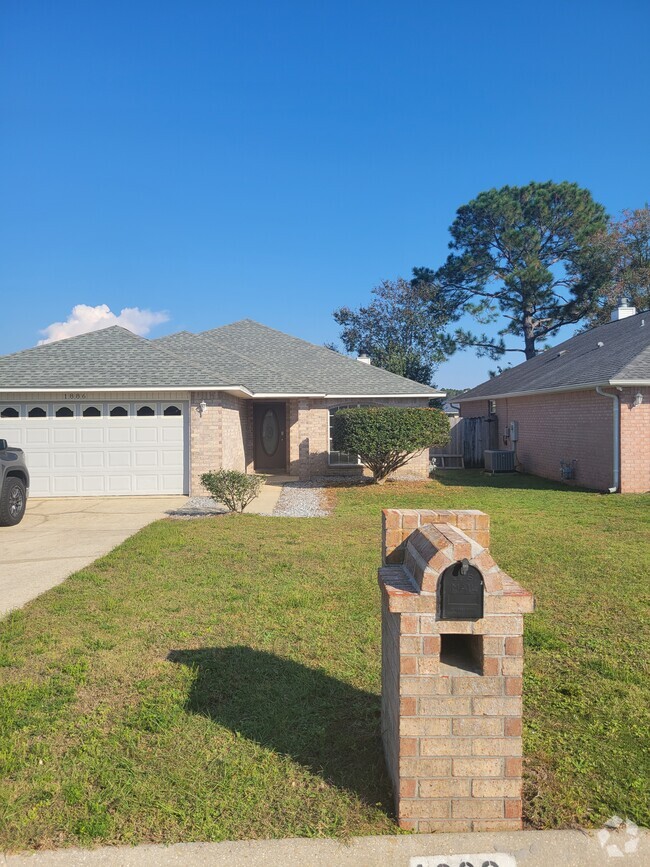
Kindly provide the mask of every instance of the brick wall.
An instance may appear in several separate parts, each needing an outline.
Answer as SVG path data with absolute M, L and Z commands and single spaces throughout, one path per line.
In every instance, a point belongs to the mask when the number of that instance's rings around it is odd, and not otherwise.
M 381 732 L 387 769 L 392 782 L 399 779 L 399 728 L 400 704 L 400 615 L 391 613 L 388 608 L 388 600 L 385 596 L 382 600 L 382 674 Z
M 190 419 L 190 435 L 191 495 L 202 495 L 204 491 L 199 481 L 201 473 L 221 467 L 249 472 L 254 472 L 253 400 L 243 400 L 225 392 L 194 392 L 191 396 Z M 341 400 L 290 399 L 286 401 L 287 413 L 287 464 L 289 473 L 304 480 L 323 475 L 348 475 L 353 476 L 370 475 L 364 467 L 329 466 L 329 408 L 341 405 Z M 393 478 L 428 478 L 429 466 L 428 450 L 424 450 L 394 474 Z M 385 401 L 384 405 L 411 406 L 426 406 L 429 401 L 423 399 L 404 401 L 393 399 Z M 208 406 L 201 416 L 197 408 L 203 399 Z M 376 401 L 355 400 L 353 404 L 376 405 Z
M 621 492 L 626 493 L 639 493 L 650 492 L 650 387 L 624 388 L 620 396 L 621 446 Z M 634 401 L 636 393 L 642 393 L 643 403 L 635 408 Z
M 252 470 L 252 403 L 236 397 L 226 392 L 193 392 L 191 396 L 190 409 L 190 494 L 202 496 L 206 493 L 199 479 L 202 473 L 221 468 L 236 469 L 243 471 Z M 207 405 L 202 414 L 198 412 L 198 407 L 203 400 Z
M 432 524 L 445 523 L 462 530 L 483 548 L 489 549 L 490 539 L 490 517 L 479 510 L 433 510 L 385 509 L 382 513 L 382 565 L 395 565 L 404 563 L 406 543 L 415 529 Z
M 329 409 L 336 406 L 349 405 L 376 405 L 407 406 L 428 406 L 428 399 L 412 399 L 408 400 L 386 399 L 381 401 L 360 399 L 317 399 L 298 399 L 288 401 L 289 437 L 289 470 L 292 475 L 299 475 L 301 479 L 308 479 L 316 476 L 341 475 L 359 476 L 370 474 L 362 467 L 349 467 L 329 464 Z M 428 450 L 424 450 L 393 475 L 394 478 L 428 478 L 429 466 Z
M 386 509 L 383 516 L 384 562 L 404 561 L 402 565 L 385 565 L 378 571 L 382 597 L 382 734 L 388 771 L 392 781 L 399 825 L 418 832 L 515 830 L 521 827 L 523 614 L 533 609 L 533 597 L 495 564 L 483 542 L 489 539 L 489 517 L 475 510 L 427 511 Z M 484 616 L 475 620 L 442 620 L 438 585 L 446 567 L 465 557 L 481 571 L 484 583 Z
M 569 482 L 597 490 L 609 490 L 613 480 L 613 401 L 597 394 L 594 389 L 543 395 L 497 399 L 496 404 L 499 432 L 499 448 L 511 448 L 501 438 L 504 428 L 513 420 L 519 421 L 519 438 L 516 451 L 521 470 L 557 481 L 562 481 L 559 470 L 560 460 L 576 460 L 576 478 Z M 650 492 L 650 387 L 627 387 L 618 392 L 613 387 L 606 390 L 619 396 L 620 414 L 620 489 L 622 493 Z M 466 417 L 488 414 L 488 401 L 468 401 L 461 404 L 461 415 Z M 644 402 L 638 407 L 633 406 L 635 395 L 640 392 Z
M 220 393 L 222 429 L 222 460 L 221 465 L 226 469 L 234 469 L 246 472 L 249 463 L 252 459 L 252 420 L 249 426 L 248 413 L 249 409 L 252 410 L 251 402 L 240 399 L 228 393 Z
M 221 433 L 221 421 L 219 393 L 213 392 L 192 392 L 190 406 L 190 495 L 205 495 L 205 490 L 201 484 L 200 477 L 202 473 L 219 468 L 221 461 L 222 450 Z M 198 410 L 198 406 L 203 400 L 208 405 L 201 415 Z
M 504 445 L 501 438 L 504 429 L 513 419 L 519 422 L 519 438 L 516 451 L 521 471 L 560 481 L 560 460 L 576 460 L 576 478 L 572 483 L 598 490 L 607 490 L 612 484 L 613 473 L 612 458 L 612 401 L 591 390 L 498 399 L 496 404 L 499 432 L 499 448 L 510 448 L 510 444 Z M 488 401 L 469 401 L 461 404 L 461 413 L 464 417 L 487 415 Z

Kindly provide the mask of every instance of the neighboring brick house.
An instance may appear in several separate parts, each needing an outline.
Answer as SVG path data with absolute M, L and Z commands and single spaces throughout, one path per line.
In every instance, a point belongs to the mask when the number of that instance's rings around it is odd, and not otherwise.
M 427 406 L 430 398 L 442 396 L 436 390 L 359 361 L 245 319 L 198 335 L 183 332 L 154 340 L 139 337 L 120 327 L 112 327 L 0 357 L 0 437 L 25 450 L 31 476 L 32 496 L 204 493 L 199 478 L 203 472 L 221 467 L 249 472 L 287 473 L 305 480 L 325 474 L 362 474 L 356 456 L 333 451 L 330 441 L 330 417 L 338 407 L 354 405 Z M 399 475 L 427 478 L 430 460 L 425 450 L 403 467 Z
M 650 491 L 650 312 L 638 313 L 623 304 L 614 314 L 613 321 L 581 333 L 486 382 L 457 398 L 463 417 L 492 417 L 497 419 L 501 447 L 515 450 L 518 469 L 554 480 L 563 479 L 588 488 L 629 493 Z M 518 440 L 512 441 L 510 422 L 516 422 Z

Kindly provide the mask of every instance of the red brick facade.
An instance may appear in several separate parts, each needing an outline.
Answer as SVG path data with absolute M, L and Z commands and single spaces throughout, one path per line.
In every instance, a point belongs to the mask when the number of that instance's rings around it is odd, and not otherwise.
M 607 490 L 613 486 L 613 401 L 596 393 L 595 389 L 508 398 L 498 398 L 495 402 L 499 430 L 500 448 L 511 448 L 513 444 L 502 439 L 504 431 L 511 421 L 518 421 L 519 437 L 516 447 L 518 470 L 561 482 L 560 461 L 575 462 L 575 479 L 568 482 L 597 490 Z M 624 493 L 650 492 L 650 388 L 623 388 L 620 392 L 611 387 L 604 390 L 618 396 L 620 405 L 620 490 Z M 487 415 L 490 410 L 488 400 L 461 402 L 461 415 L 466 417 Z M 635 395 L 640 392 L 644 403 L 634 407 Z
M 640 388 L 625 388 L 621 394 L 620 403 L 621 449 L 621 492 L 650 492 L 650 386 Z M 635 396 L 640 393 L 643 401 L 639 406 L 634 406 Z
M 190 420 L 190 495 L 201 495 L 205 493 L 200 482 L 200 474 L 221 467 L 254 473 L 253 401 L 235 397 L 225 392 L 194 392 L 191 397 Z M 286 407 L 286 472 L 303 480 L 326 475 L 341 475 L 360 476 L 367 472 L 360 466 L 329 465 L 329 411 L 332 407 L 346 405 L 371 405 L 428 406 L 428 398 L 416 399 L 308 399 L 299 398 L 281 401 Z M 429 472 L 429 450 L 424 450 L 393 475 L 397 478 L 427 479 Z M 203 400 L 206 405 L 202 413 L 197 409 Z

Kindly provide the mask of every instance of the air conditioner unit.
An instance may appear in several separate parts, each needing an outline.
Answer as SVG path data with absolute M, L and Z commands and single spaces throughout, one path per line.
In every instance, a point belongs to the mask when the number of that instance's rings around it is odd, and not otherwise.
M 515 472 L 515 455 L 514 451 L 508 450 L 484 450 L 484 456 L 485 470 L 490 473 L 505 472 Z

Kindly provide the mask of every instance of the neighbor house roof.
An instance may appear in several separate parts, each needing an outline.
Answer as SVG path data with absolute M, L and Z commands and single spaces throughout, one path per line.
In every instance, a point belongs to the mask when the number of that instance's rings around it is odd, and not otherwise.
M 148 340 L 116 326 L 40 346 L 0 358 L 0 391 L 48 390 L 175 389 L 222 389 L 253 396 L 403 397 L 414 396 L 431 397 L 441 394 L 434 389 L 262 325 L 250 319 L 198 334 L 182 332 L 154 340 Z
M 460 402 L 546 392 L 582 389 L 595 386 L 637 385 L 650 384 L 650 313 L 639 314 L 605 324 L 581 333 L 504 372 L 457 397 L 455 401 Z

